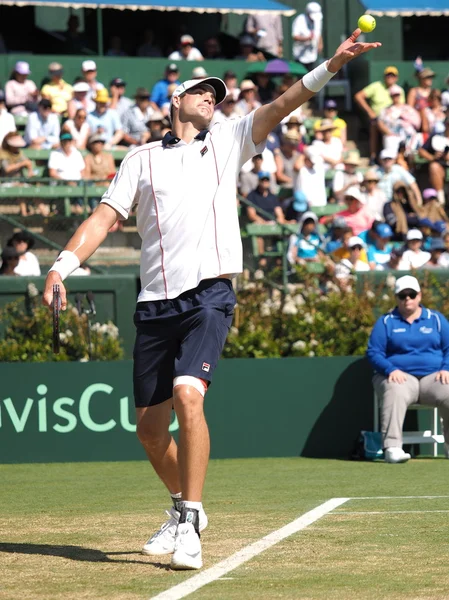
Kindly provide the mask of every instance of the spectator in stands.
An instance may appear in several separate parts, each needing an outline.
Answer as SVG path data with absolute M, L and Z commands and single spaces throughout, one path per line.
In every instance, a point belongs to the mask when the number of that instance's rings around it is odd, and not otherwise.
M 391 202 L 393 198 L 393 191 L 395 183 L 399 182 L 410 187 L 416 199 L 418 206 L 422 205 L 422 199 L 420 190 L 416 182 L 416 178 L 398 164 L 395 164 L 396 154 L 392 149 L 383 149 L 379 155 L 380 166 L 375 170 L 380 177 L 378 185 L 380 189 L 384 192 L 388 202 Z
M 17 131 L 13 131 L 6 134 L 2 141 L 0 153 L 0 171 L 1 177 L 16 178 L 29 177 L 33 177 L 33 169 L 31 160 L 26 157 L 22 151 L 26 144 L 23 139 Z
M 352 278 L 356 272 L 365 272 L 370 270 L 369 266 L 361 257 L 365 245 L 362 239 L 357 236 L 351 236 L 346 244 L 349 251 L 349 257 L 341 259 L 335 266 L 335 277 L 340 280 L 347 281 Z
M 288 132 L 295 132 L 299 134 L 299 143 L 298 150 L 303 151 L 305 146 L 305 145 L 302 139 L 303 134 L 306 133 L 306 128 L 302 125 L 303 115 L 299 116 L 296 114 L 292 113 L 281 122 L 282 127 L 280 128 L 282 134 L 286 134 Z
M 238 81 L 235 72 L 229 70 L 224 73 L 223 78 L 224 83 L 225 83 L 228 90 L 228 94 L 233 96 L 234 100 L 237 102 L 239 98 L 240 94 L 240 89 L 238 85 Z
M 162 55 L 160 48 L 154 45 L 154 35 L 152 29 L 145 29 L 143 36 L 143 42 L 139 47 L 137 51 L 137 56 L 142 57 L 161 57 Z
M 274 14 L 264 13 L 262 14 L 253 14 L 248 16 L 246 21 L 245 28 L 246 33 L 252 36 L 254 41 L 254 45 L 260 50 L 276 57 L 281 57 L 283 53 L 283 35 L 281 17 L 279 14 Z
M 298 225 L 298 233 L 291 236 L 289 241 L 288 258 L 290 264 L 304 264 L 308 262 L 317 262 L 324 256 L 321 247 L 323 241 L 317 230 L 318 222 L 317 216 L 312 211 L 306 211 L 300 218 Z
M 209 74 L 203 66 L 197 66 L 192 69 L 192 72 L 191 79 L 202 79 L 210 76 L 209 75 Z
M 71 133 L 75 146 L 78 150 L 85 150 L 87 145 L 87 141 L 90 134 L 90 128 L 87 122 L 87 114 L 85 108 L 79 108 L 75 114 L 74 119 L 69 119 L 65 121 L 62 127 L 62 131 Z
M 392 104 L 391 96 L 388 89 L 393 85 L 397 85 L 399 73 L 395 66 L 387 66 L 384 71 L 384 77 L 383 81 L 377 81 L 373 82 L 355 94 L 354 99 L 366 114 L 370 120 L 370 138 L 369 142 L 370 148 L 370 164 L 374 164 L 379 148 L 379 132 L 377 120 L 382 110 Z M 401 101 L 405 103 L 405 96 L 403 90 L 401 96 Z
M 362 188 L 366 195 L 366 205 L 372 213 L 376 220 L 384 220 L 384 209 L 387 199 L 383 191 L 378 187 L 379 175 L 375 170 L 370 169 L 365 174 L 363 178 Z
M 152 113 L 149 119 L 146 124 L 150 134 L 149 141 L 157 141 L 163 139 L 163 130 L 168 124 L 168 123 L 161 111 L 157 110 Z
M 445 246 L 445 250 L 440 257 L 439 262 L 440 266 L 443 268 L 449 268 L 449 231 L 446 231 L 442 233 L 441 237 L 443 241 Z
M 36 111 L 39 92 L 35 83 L 27 77 L 31 74 L 29 63 L 22 61 L 18 61 L 10 78 L 5 85 L 5 92 L 6 106 L 11 113 L 18 116 L 26 116 L 31 112 Z
M 83 80 L 88 83 L 89 86 L 88 99 L 95 102 L 95 99 L 97 92 L 105 87 L 103 83 L 97 81 L 97 67 L 95 61 L 89 59 L 82 62 L 82 72 Z
M 67 22 L 67 29 L 65 33 L 66 38 L 64 42 L 64 54 L 84 54 L 88 43 L 85 37 L 79 30 L 79 18 L 76 14 L 71 14 Z
M 277 169 L 276 174 L 276 179 L 277 183 L 286 188 L 292 188 L 296 187 L 296 180 L 300 169 L 304 164 L 304 156 L 298 152 L 297 148 L 300 137 L 300 133 L 291 130 L 282 136 L 280 148 L 274 152 L 275 160 Z
M 309 207 L 318 207 L 327 205 L 327 196 L 325 182 L 325 172 L 323 160 L 315 147 L 309 145 L 304 152 L 304 164 L 299 170 L 296 182 L 295 191 L 300 190 L 304 195 Z
M 431 242 L 429 249 L 431 256 L 429 260 L 422 268 L 429 269 L 439 269 L 444 268 L 440 261 L 442 256 L 445 252 L 446 247 L 444 241 L 440 238 L 434 238 Z
M 208 60 L 224 59 L 225 58 L 222 53 L 221 45 L 217 37 L 213 36 L 207 39 L 204 44 L 203 57 Z
M 84 160 L 80 152 L 75 147 L 71 133 L 66 132 L 61 133 L 61 148 L 57 150 L 53 150 L 50 154 L 48 165 L 50 177 L 54 179 L 67 181 L 69 185 L 75 186 L 77 182 L 84 178 L 85 165 Z M 73 199 L 72 204 L 72 208 L 74 212 L 80 214 L 84 212 L 83 204 L 83 200 L 81 199 Z
M 73 86 L 73 98 L 68 102 L 67 115 L 69 119 L 74 119 L 76 113 L 79 109 L 83 109 L 86 114 L 91 111 L 95 109 L 95 104 L 88 99 L 89 86 L 86 82 L 82 81 L 78 81 Z
M 6 134 L 7 134 L 16 130 L 15 120 L 13 115 L 7 111 L 5 103 L 5 95 L 3 91 L 4 90 L 0 90 L 0 146 Z
M 334 128 L 331 134 L 335 137 L 339 137 L 341 141 L 344 148 L 347 142 L 347 122 L 338 116 L 337 104 L 335 100 L 331 98 L 327 98 L 324 103 L 324 119 L 333 121 Z M 315 121 L 314 126 L 315 139 L 323 139 L 323 136 L 320 130 L 323 119 L 320 118 Z
M 117 112 L 113 109 L 108 108 L 108 104 L 110 99 L 107 89 L 99 89 L 94 99 L 96 105 L 96 109 L 88 115 L 87 120 L 92 133 L 103 133 L 106 140 L 106 149 L 114 148 L 123 138 L 123 129 Z
M 429 219 L 432 224 L 432 228 L 435 228 L 435 224 L 440 223 L 449 223 L 449 218 L 443 206 L 438 202 L 438 194 L 436 190 L 432 188 L 427 188 L 422 191 L 423 205 L 420 212 L 420 217 Z
M 111 80 L 110 85 L 110 91 L 111 99 L 110 103 L 109 108 L 116 110 L 121 120 L 128 109 L 133 105 L 133 100 L 125 96 L 126 90 L 126 82 L 118 77 Z
M 235 58 L 236 60 L 240 60 L 248 62 L 266 61 L 264 54 L 257 49 L 254 45 L 254 40 L 249 34 L 245 34 L 240 37 L 239 41 L 240 45 L 240 53 Z
M 321 6 L 316 2 L 309 2 L 306 6 L 304 14 L 299 14 L 294 20 L 292 25 L 293 53 L 295 60 L 299 62 L 309 71 L 313 69 L 320 53 L 323 49 L 322 30 L 323 16 Z
M 18 276 L 15 272 L 19 262 L 20 256 L 16 249 L 12 247 L 6 246 L 2 251 L 1 255 L 2 263 L 0 270 L 0 275 L 5 276 Z
M 175 63 L 171 63 L 166 67 L 165 72 L 164 79 L 159 80 L 154 86 L 151 92 L 151 99 L 150 97 L 151 104 L 154 110 L 160 110 L 164 104 L 170 101 L 170 96 L 168 92 L 169 85 L 176 84 L 177 87 L 180 83 L 179 78 L 179 69 Z
M 409 89 L 407 97 L 407 104 L 417 110 L 420 110 L 425 107 L 429 106 L 429 96 L 431 92 L 433 83 L 433 78 L 435 77 L 435 73 L 430 68 L 424 68 L 416 73 L 419 82 L 417 87 L 413 87 Z
M 38 259 L 36 255 L 30 251 L 34 247 L 35 239 L 28 233 L 24 231 L 20 231 L 13 234 L 13 235 L 7 242 L 7 247 L 13 248 L 18 252 L 19 256 L 18 264 L 14 270 L 16 275 L 25 276 L 41 276 L 41 271 Z
M 414 403 L 438 407 L 443 423 L 443 428 L 446 444 L 449 440 L 449 324 L 443 315 L 422 305 L 421 288 L 417 278 L 407 275 L 396 280 L 395 293 L 397 304 L 393 311 L 382 316 L 376 321 L 368 342 L 367 357 L 374 369 L 373 385 L 380 402 L 381 422 L 385 460 L 390 463 L 401 463 L 410 459 L 410 454 L 405 453 L 402 448 L 402 430 L 407 408 Z
M 343 145 L 340 138 L 332 136 L 335 129 L 335 126 L 332 120 L 328 119 L 323 119 L 319 131 L 323 136 L 322 140 L 314 140 L 312 146 L 317 149 L 324 162 L 325 171 L 342 167 L 343 155 Z
M 332 251 L 332 257 L 334 261 L 339 262 L 344 259 L 349 259 L 351 252 L 349 246 L 349 241 L 354 237 L 354 233 L 351 227 L 346 225 L 342 230 L 341 239 L 341 244 L 337 248 Z M 366 252 L 365 247 L 363 247 L 359 258 L 368 265 L 368 260 Z M 335 221 L 342 219 L 346 222 L 344 218 L 337 216 L 335 219 Z M 365 244 L 364 238 L 360 238 L 363 242 Z M 333 219 L 332 224 L 335 223 Z
M 179 43 L 179 50 L 173 52 L 168 56 L 169 60 L 177 60 L 200 61 L 204 60 L 202 55 L 198 48 L 194 47 L 194 38 L 190 35 L 186 34 L 181 36 Z
M 44 98 L 39 101 L 37 112 L 30 113 L 25 129 L 24 138 L 29 147 L 35 149 L 50 149 L 59 147 L 60 124 L 58 115 L 52 112 L 52 105 L 50 100 Z
M 352 231 L 349 227 L 348 229 L 346 221 L 343 217 L 338 217 L 333 220 L 330 228 L 328 230 L 324 242 L 324 250 L 326 254 L 331 254 L 341 247 L 343 243 L 343 236 L 345 231 L 349 231 L 352 237 Z
M 257 87 L 254 82 L 248 79 L 246 79 L 241 82 L 240 87 L 240 96 L 239 100 L 236 104 L 235 111 L 237 115 L 242 117 L 252 112 L 261 106 L 261 104 L 257 98 Z
M 367 253 L 369 265 L 372 270 L 384 270 L 384 265 L 388 263 L 390 259 L 391 252 L 393 248 L 391 241 L 393 234 L 391 227 L 386 223 L 380 223 L 375 224 L 374 230 L 371 228 L 372 242 L 367 244 Z
M 121 143 L 131 146 L 141 145 L 147 142 L 150 137 L 150 133 L 147 128 L 146 125 L 154 111 L 150 104 L 150 93 L 146 88 L 140 87 L 136 90 L 135 99 L 135 104 L 128 109 L 123 116 L 122 122 L 124 135 Z
M 266 146 L 262 153 L 262 164 L 259 170 L 269 172 L 271 177 L 275 175 L 277 169 L 275 160 L 274 155 Z M 250 159 L 243 165 L 241 169 L 241 174 L 252 170 L 253 166 L 252 160 Z M 278 189 L 276 185 L 276 190 Z
M 73 89 L 71 85 L 64 81 L 62 77 L 63 73 L 63 65 L 57 62 L 51 62 L 48 68 L 50 82 L 44 85 L 41 91 L 41 96 L 51 101 L 53 111 L 61 115 L 67 115 L 68 105 L 73 95 Z
M 399 85 L 394 85 L 389 88 L 392 104 L 382 110 L 377 121 L 379 130 L 383 136 L 383 147 L 391 150 L 397 154 L 401 141 L 405 144 L 406 155 L 416 150 L 422 139 L 418 132 L 421 130 L 421 118 L 419 112 L 414 108 L 403 102 L 401 98 L 403 91 Z
M 428 161 L 429 177 L 431 187 L 437 191 L 439 201 L 444 207 L 445 201 L 444 185 L 447 171 L 449 167 L 449 115 L 444 122 L 444 133 L 431 136 L 418 151 L 420 157 Z
M 432 135 L 444 130 L 444 123 L 446 116 L 445 108 L 442 102 L 442 94 L 440 90 L 436 89 L 432 89 L 428 98 L 428 106 L 424 107 L 424 109 L 419 112 L 422 116 L 422 133 Z
M 88 153 L 84 158 L 85 166 L 84 175 L 84 179 L 89 180 L 97 180 L 96 185 L 107 187 L 114 176 L 116 172 L 115 163 L 112 154 L 104 150 L 105 144 L 105 138 L 100 134 L 94 134 L 89 137 L 88 144 Z M 92 210 L 99 202 L 101 198 L 92 198 L 88 200 Z
M 430 253 L 422 249 L 423 241 L 423 233 L 418 229 L 410 229 L 406 235 L 406 248 L 402 256 L 401 263 L 401 269 L 416 269 L 420 268 L 430 260 Z
M 111 37 L 109 47 L 106 53 L 106 56 L 115 57 L 124 57 L 129 55 L 123 50 L 123 44 L 120 36 L 115 35 Z
M 421 207 L 419 206 L 414 193 L 410 186 L 405 185 L 401 180 L 394 184 L 393 198 L 391 202 L 387 202 L 384 206 L 383 212 L 385 220 L 391 227 L 395 234 L 396 240 L 404 240 L 409 228 L 413 228 L 417 225 L 421 211 Z
M 256 82 L 256 86 L 258 94 L 258 98 L 262 104 L 270 103 L 274 98 L 274 94 L 276 87 L 274 83 L 271 75 L 267 73 L 260 72 L 255 74 Z
M 338 216 L 344 217 L 348 226 L 352 228 L 354 236 L 358 236 L 362 232 L 369 229 L 374 221 L 374 217 L 366 205 L 366 195 L 361 191 L 359 187 L 354 186 L 347 189 L 344 196 L 344 200 L 347 206 L 346 210 L 341 211 L 333 215 L 329 215 L 321 218 L 320 222 L 326 225 L 330 224 Z
M 285 224 L 285 218 L 277 197 L 270 192 L 270 173 L 266 171 L 260 171 L 258 175 L 259 182 L 257 188 L 248 194 L 248 200 L 257 207 L 270 214 L 271 218 L 266 217 L 257 213 L 256 209 L 251 207 L 247 207 L 247 215 L 250 221 L 257 223 L 274 224 L 274 223 Z
M 419 218 L 416 228 L 420 230 L 423 235 L 423 240 L 422 249 L 430 252 L 431 241 L 432 243 L 433 223 L 427 218 Z
M 352 150 L 344 154 L 343 157 L 344 170 L 336 170 L 333 178 L 332 187 L 333 196 L 338 203 L 343 203 L 346 190 L 350 187 L 355 186 L 360 186 L 363 181 L 363 174 L 356 169 L 360 166 L 360 154 L 356 151 Z
M 263 158 L 262 154 L 257 154 L 252 159 L 253 168 L 249 171 L 240 171 L 240 186 L 239 190 L 241 195 L 246 198 L 250 193 L 258 187 L 259 183 L 259 173 L 263 171 Z M 269 191 L 273 194 L 277 193 L 276 179 L 273 173 L 269 173 L 270 181 Z
M 211 123 L 210 128 L 217 123 L 218 123 L 239 117 L 235 110 L 236 102 L 233 95 L 229 94 L 221 104 L 215 110 L 213 118 Z

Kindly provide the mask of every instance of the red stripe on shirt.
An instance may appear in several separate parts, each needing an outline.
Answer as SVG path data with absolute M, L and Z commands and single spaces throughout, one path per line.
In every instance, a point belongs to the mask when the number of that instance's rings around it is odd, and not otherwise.
M 221 264 L 218 247 L 217 224 L 216 219 L 215 200 L 218 190 L 220 184 L 220 180 L 218 171 L 218 167 L 215 149 L 211 134 L 210 140 L 213 151 L 215 165 L 216 169 L 217 183 L 217 191 L 213 199 L 214 226 L 215 230 L 215 241 L 216 247 L 217 257 L 219 268 L 219 275 L 221 275 Z
M 162 234 L 160 226 L 158 207 L 156 195 L 155 190 L 153 184 L 152 170 L 151 157 L 151 147 L 149 150 L 149 160 L 150 178 L 153 195 L 154 199 L 156 214 L 157 227 L 159 232 L 160 238 L 161 262 L 161 266 L 164 283 L 165 293 L 166 299 L 168 299 L 168 290 L 166 277 L 165 273 L 164 262 L 164 251 L 162 241 Z

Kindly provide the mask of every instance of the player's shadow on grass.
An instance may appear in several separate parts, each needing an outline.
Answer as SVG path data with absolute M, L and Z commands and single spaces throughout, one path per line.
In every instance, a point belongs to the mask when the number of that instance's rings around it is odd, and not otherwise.
M 137 551 L 125 552 L 104 552 L 100 550 L 68 545 L 39 544 L 23 543 L 16 543 L 0 542 L 0 552 L 48 556 L 55 556 L 77 561 L 98 562 L 132 564 L 150 565 L 161 569 L 170 570 L 169 565 L 164 563 L 141 560 L 127 560 L 113 557 L 122 555 L 141 554 Z

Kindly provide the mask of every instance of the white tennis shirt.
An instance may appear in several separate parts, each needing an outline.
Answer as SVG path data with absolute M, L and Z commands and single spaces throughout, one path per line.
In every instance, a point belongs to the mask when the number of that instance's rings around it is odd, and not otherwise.
M 265 142 L 256 146 L 252 140 L 253 113 L 243 118 L 218 123 L 209 131 L 203 131 L 189 144 L 168 134 L 162 141 L 150 143 L 136 148 L 125 157 L 119 170 L 102 199 L 126 220 L 133 206 L 137 205 L 137 228 L 142 240 L 140 272 L 142 289 L 137 301 L 173 299 L 185 291 L 196 288 L 202 280 L 225 274 L 233 274 L 242 272 L 242 247 L 236 201 L 237 178 L 242 165 L 254 155 L 262 152 Z

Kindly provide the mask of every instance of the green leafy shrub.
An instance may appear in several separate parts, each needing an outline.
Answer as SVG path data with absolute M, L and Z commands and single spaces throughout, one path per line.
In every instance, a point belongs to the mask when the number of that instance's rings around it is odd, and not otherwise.
M 60 313 L 60 335 L 61 345 L 59 354 L 54 354 L 52 348 L 52 312 L 40 303 L 40 298 L 34 284 L 29 284 L 28 289 L 28 294 L 25 300 L 19 300 L 6 305 L 0 309 L 0 321 L 4 329 L 4 333 L 0 343 L 0 362 L 47 362 L 80 361 L 84 362 L 89 360 L 89 351 L 87 339 L 87 315 L 79 316 L 76 308 L 69 304 L 66 311 Z M 118 329 L 111 321 L 105 324 L 93 323 L 91 327 L 91 348 L 92 360 L 109 361 L 122 359 L 124 354 L 120 339 Z

